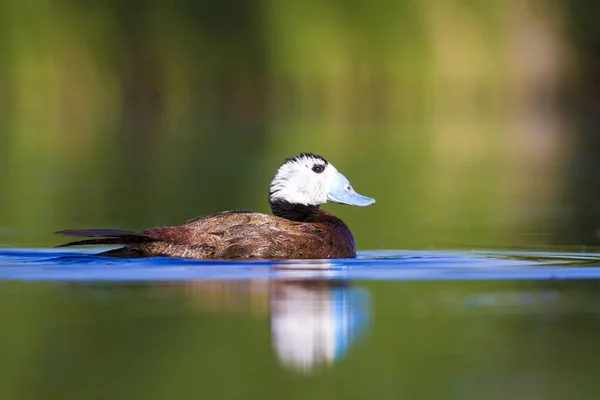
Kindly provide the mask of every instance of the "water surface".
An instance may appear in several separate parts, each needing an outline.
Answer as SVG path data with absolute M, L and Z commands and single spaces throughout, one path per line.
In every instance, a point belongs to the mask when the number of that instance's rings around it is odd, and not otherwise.
M 291 277 L 354 280 L 416 280 L 517 279 L 580 279 L 600 277 L 600 254 L 590 253 L 573 253 L 485 251 L 381 251 L 359 252 L 357 259 L 273 261 L 225 261 L 178 259 L 163 257 L 131 259 L 122 259 L 97 256 L 102 250 L 24 249 L 9 249 L 0 251 L 0 278 L 30 280 L 136 281 L 179 280 L 199 279 L 222 280 L 274 279 Z
M 454 398 L 458 399 L 511 398 L 536 399 L 595 398 L 600 388 L 596 375 L 600 368 L 600 302 L 598 298 L 600 269 L 599 254 L 564 253 L 403 251 L 361 252 L 357 259 L 325 262 L 211 262 L 163 258 L 118 260 L 95 256 L 90 250 L 24 249 L 0 250 L 0 313 L 4 325 L 0 333 L 0 398 L 150 398 Z

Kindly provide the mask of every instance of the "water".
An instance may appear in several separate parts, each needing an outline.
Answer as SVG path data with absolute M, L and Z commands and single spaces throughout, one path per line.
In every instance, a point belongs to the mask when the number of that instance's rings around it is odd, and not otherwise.
M 264 279 L 333 279 L 349 281 L 354 280 L 460 280 L 483 279 L 594 279 L 600 277 L 600 254 L 588 253 L 512 252 L 504 251 L 489 252 L 479 251 L 464 252 L 456 251 L 382 251 L 360 252 L 356 259 L 287 261 L 283 262 L 259 261 L 225 261 L 177 259 L 165 257 L 130 259 L 120 259 L 95 256 L 103 250 L 98 248 L 91 250 L 21 249 L 0 251 L 0 279 L 79 281 L 167 281 L 200 279 L 205 280 L 241 280 Z
M 473 252 L 414 251 L 362 252 L 357 259 L 326 262 L 210 262 L 164 258 L 117 260 L 94 256 L 89 250 L 5 249 L 0 251 L 0 355 L 0 398 L 15 399 L 116 398 L 141 399 L 184 398 L 454 398 L 458 399 L 511 398 L 535 399 L 596 398 L 600 386 L 598 379 L 600 348 L 599 254 L 575 253 Z

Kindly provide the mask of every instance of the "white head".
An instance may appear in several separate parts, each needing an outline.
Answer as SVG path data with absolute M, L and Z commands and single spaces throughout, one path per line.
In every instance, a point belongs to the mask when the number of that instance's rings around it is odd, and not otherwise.
M 269 201 L 273 202 L 279 200 L 294 204 L 313 205 L 325 204 L 327 201 L 359 206 L 365 206 L 373 204 L 375 200 L 361 195 L 355 192 L 349 182 L 337 169 L 321 156 L 309 153 L 302 153 L 284 161 L 276 173 L 270 187 Z

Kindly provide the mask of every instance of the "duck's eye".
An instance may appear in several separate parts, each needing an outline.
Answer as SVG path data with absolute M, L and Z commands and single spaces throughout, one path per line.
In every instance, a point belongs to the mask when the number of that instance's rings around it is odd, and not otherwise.
M 345 187 L 345 191 L 349 193 L 352 192 L 352 186 L 350 185 L 346 185 Z
M 314 164 L 312 168 L 312 171 L 316 173 L 322 173 L 324 171 L 325 167 L 323 165 L 319 164 Z

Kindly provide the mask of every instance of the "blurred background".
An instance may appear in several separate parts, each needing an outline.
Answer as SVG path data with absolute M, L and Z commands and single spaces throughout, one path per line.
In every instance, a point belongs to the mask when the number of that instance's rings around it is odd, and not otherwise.
M 157 225 L 175 224 L 198 215 L 239 208 L 268 212 L 267 191 L 272 176 L 284 158 L 305 150 L 323 155 L 348 177 L 359 192 L 377 199 L 377 205 L 364 209 L 330 205 L 325 207 L 344 219 L 353 230 L 359 249 L 444 248 L 570 248 L 583 251 L 600 243 L 600 160 L 598 156 L 600 31 L 597 1 L 507 0 L 376 0 L 372 1 L 326 0 L 117 1 L 33 0 L 23 2 L 0 0 L 0 243 L 6 246 L 51 246 L 61 242 L 51 232 L 63 228 L 104 227 L 138 230 Z

